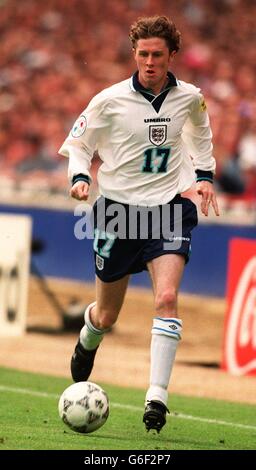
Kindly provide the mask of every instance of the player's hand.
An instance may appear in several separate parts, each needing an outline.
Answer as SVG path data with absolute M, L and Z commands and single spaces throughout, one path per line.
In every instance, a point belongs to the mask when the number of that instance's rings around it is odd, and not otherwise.
M 219 216 L 220 214 L 216 197 L 213 184 L 207 181 L 201 181 L 196 184 L 196 192 L 202 197 L 201 204 L 201 212 L 206 216 L 208 216 L 209 207 L 211 204 L 213 208 L 216 216 Z
M 80 200 L 84 200 L 85 202 L 88 198 L 89 194 L 89 184 L 83 181 L 77 181 L 72 187 L 70 191 L 70 196 L 75 199 Z

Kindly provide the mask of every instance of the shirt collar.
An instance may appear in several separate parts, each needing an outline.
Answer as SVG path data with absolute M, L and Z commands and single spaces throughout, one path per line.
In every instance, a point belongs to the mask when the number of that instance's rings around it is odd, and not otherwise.
M 151 91 L 144 87 L 143 87 L 139 81 L 138 76 L 138 71 L 136 71 L 132 76 L 130 80 L 130 84 L 133 91 L 145 92 L 149 93 Z M 175 76 L 169 71 L 167 73 L 168 78 L 168 82 L 165 87 L 162 91 L 168 90 L 169 89 L 174 86 L 177 86 L 177 80 Z

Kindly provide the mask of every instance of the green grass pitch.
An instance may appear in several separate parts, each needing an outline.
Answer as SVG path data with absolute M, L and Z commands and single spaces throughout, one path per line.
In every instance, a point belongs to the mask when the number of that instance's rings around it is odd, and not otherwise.
M 57 406 L 59 397 L 65 388 L 71 384 L 71 380 L 1 368 L 0 373 L 0 450 L 150 450 L 248 450 L 256 449 L 256 406 L 199 398 L 171 395 L 169 401 L 170 414 L 165 426 L 160 434 L 147 433 L 142 422 L 144 391 L 131 388 L 122 388 L 105 384 L 100 384 L 108 393 L 110 401 L 110 415 L 104 426 L 91 434 L 84 435 L 73 432 L 59 419 Z

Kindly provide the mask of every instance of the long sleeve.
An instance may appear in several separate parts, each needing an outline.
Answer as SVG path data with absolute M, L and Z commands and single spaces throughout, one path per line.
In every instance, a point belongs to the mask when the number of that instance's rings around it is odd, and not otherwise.
M 182 134 L 182 138 L 192 158 L 193 164 L 195 170 L 210 171 L 215 174 L 216 163 L 212 153 L 213 146 L 212 143 L 212 134 L 209 121 L 209 118 L 203 96 L 201 93 L 196 93 L 192 106 L 190 114 L 184 126 Z
M 102 133 L 108 126 L 107 120 L 104 114 L 104 109 L 106 105 L 100 94 L 93 98 L 86 109 L 82 113 L 75 122 L 68 136 L 59 150 L 60 154 L 69 158 L 68 175 L 70 182 L 77 174 L 82 174 L 87 175 L 91 180 L 90 170 L 91 162 L 94 152 L 97 148 L 101 139 Z

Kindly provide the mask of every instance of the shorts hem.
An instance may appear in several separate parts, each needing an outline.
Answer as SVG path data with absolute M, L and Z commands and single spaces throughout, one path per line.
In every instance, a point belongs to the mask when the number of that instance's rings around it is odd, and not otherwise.
M 117 281 L 123 278 L 128 275 L 131 275 L 139 273 L 145 270 L 144 269 L 143 267 L 142 269 L 134 271 L 122 273 L 116 275 L 110 276 L 100 276 L 97 272 L 95 273 L 98 278 L 103 282 L 104 282 L 108 283 Z
M 165 252 L 161 252 L 156 254 L 152 254 L 152 256 L 145 258 L 142 260 L 146 263 L 153 260 L 157 258 L 168 254 L 179 255 L 183 256 L 185 258 L 185 262 L 187 263 L 189 259 L 189 254 L 185 252 L 178 252 L 170 251 L 166 250 Z

